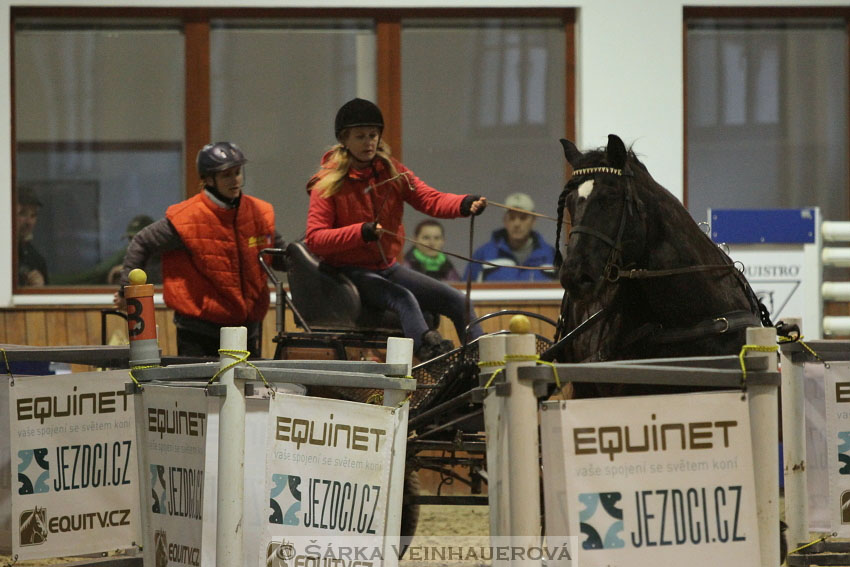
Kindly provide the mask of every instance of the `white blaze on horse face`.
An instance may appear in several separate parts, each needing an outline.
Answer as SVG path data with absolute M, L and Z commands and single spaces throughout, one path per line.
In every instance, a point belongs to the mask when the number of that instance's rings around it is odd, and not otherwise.
M 580 184 L 577 190 L 579 198 L 588 198 L 592 192 L 594 187 L 594 180 L 588 180 Z

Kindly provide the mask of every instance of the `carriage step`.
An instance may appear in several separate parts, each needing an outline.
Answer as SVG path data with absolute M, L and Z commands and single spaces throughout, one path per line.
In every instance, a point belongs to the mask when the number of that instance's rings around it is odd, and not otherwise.
M 786 564 L 790 567 L 841 566 L 850 567 L 850 541 L 823 541 L 812 545 L 804 549 L 797 553 L 789 554 L 786 560 Z

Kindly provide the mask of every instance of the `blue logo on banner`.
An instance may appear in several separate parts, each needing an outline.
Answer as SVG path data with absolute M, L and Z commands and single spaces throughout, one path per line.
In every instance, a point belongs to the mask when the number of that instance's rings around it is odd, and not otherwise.
M 580 532 L 586 536 L 582 544 L 582 549 L 588 550 L 625 548 L 625 541 L 619 537 L 624 528 L 623 523 L 623 511 L 618 506 L 622 498 L 622 494 L 618 492 L 606 492 L 604 493 L 582 493 L 578 495 L 578 500 L 585 507 L 579 512 Z
M 151 509 L 152 512 L 158 514 L 167 514 L 166 503 L 166 497 L 167 491 L 165 477 L 165 465 L 150 464 L 151 479 L 150 483 L 152 492 L 153 503 Z
M 841 464 L 839 471 L 839 474 L 844 475 L 850 475 L 850 431 L 844 431 L 842 432 L 838 432 L 838 437 L 840 442 L 837 449 L 838 451 L 838 459 Z
M 269 517 L 270 523 L 294 526 L 299 526 L 298 514 L 301 504 L 301 493 L 300 489 L 301 477 L 292 475 L 272 474 L 272 480 L 273 486 L 270 493 L 270 506 L 273 512 Z
M 18 451 L 18 457 L 20 461 L 18 465 L 18 480 L 20 484 L 18 491 L 19 495 L 25 495 L 45 493 L 49 492 L 49 464 L 47 460 L 47 448 L 39 448 L 37 449 L 29 449 Z

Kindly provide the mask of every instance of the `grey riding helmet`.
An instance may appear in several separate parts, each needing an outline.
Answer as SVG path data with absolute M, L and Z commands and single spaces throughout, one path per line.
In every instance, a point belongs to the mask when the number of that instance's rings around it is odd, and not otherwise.
M 241 150 L 237 145 L 230 142 L 218 142 L 205 145 L 199 152 L 196 159 L 197 170 L 201 178 L 212 176 L 216 173 L 235 167 L 243 165 L 248 161 Z

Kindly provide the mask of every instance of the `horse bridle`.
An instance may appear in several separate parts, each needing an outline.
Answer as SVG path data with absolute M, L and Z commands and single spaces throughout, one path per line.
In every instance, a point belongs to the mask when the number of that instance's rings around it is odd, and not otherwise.
M 622 253 L 622 239 L 627 221 L 627 212 L 629 217 L 633 216 L 636 203 L 634 191 L 631 181 L 633 174 L 628 170 L 610 167 L 589 167 L 574 170 L 571 179 L 581 176 L 602 173 L 614 175 L 620 177 L 626 176 L 626 183 L 623 208 L 621 214 L 616 237 L 614 240 L 606 234 L 592 227 L 580 224 L 572 226 L 567 238 L 568 242 L 574 233 L 590 235 L 606 243 L 611 250 L 603 272 L 605 279 L 610 282 L 616 282 L 621 276 L 621 267 L 619 263 Z
M 729 270 L 738 271 L 734 264 L 709 264 L 659 270 L 639 269 L 624 270 L 617 261 L 621 259 L 622 249 L 622 237 L 624 233 L 627 221 L 627 212 L 629 217 L 633 216 L 637 201 L 631 181 L 633 174 L 627 169 L 621 169 L 610 167 L 590 167 L 574 170 L 571 179 L 579 176 L 603 173 L 626 177 L 626 184 L 624 198 L 624 206 L 622 210 L 616 239 L 613 239 L 604 233 L 590 226 L 578 225 L 572 227 L 569 234 L 568 239 L 575 233 L 581 233 L 590 235 L 606 243 L 611 250 L 603 274 L 607 281 L 614 283 L 623 278 L 628 279 L 644 279 L 670 276 L 690 273 L 721 270 Z
M 622 252 L 622 238 L 626 227 L 627 217 L 633 216 L 637 203 L 632 183 L 633 173 L 627 169 L 598 166 L 578 169 L 574 170 L 571 178 L 602 173 L 626 178 L 626 185 L 624 193 L 624 203 L 615 240 L 606 234 L 592 227 L 580 224 L 572 227 L 567 240 L 575 233 L 590 235 L 606 243 L 611 249 L 603 274 L 607 282 L 616 283 L 620 278 L 633 279 L 644 279 L 718 270 L 731 270 L 744 290 L 750 301 L 758 318 L 764 326 L 773 326 L 765 307 L 758 299 L 750 286 L 734 263 L 724 264 L 709 264 L 659 270 L 638 269 L 624 270 L 619 264 Z M 725 325 L 721 332 L 730 330 L 730 317 L 734 316 L 740 319 L 745 313 L 737 313 L 716 318 L 709 323 Z M 690 339 L 693 333 L 673 333 L 676 341 L 685 340 L 678 335 Z

